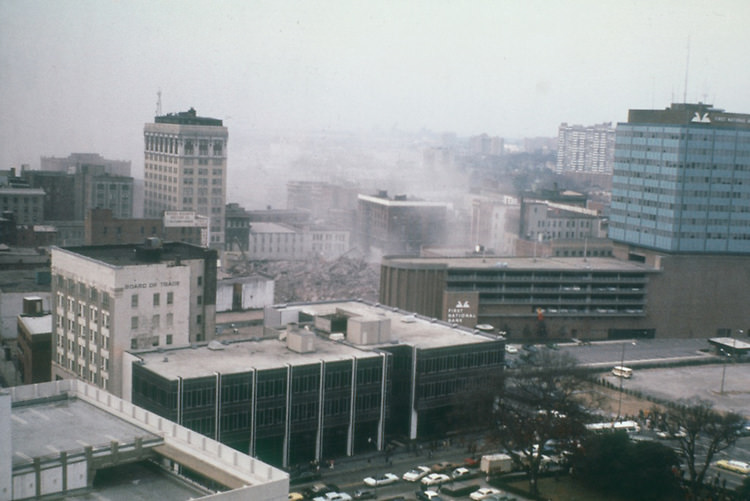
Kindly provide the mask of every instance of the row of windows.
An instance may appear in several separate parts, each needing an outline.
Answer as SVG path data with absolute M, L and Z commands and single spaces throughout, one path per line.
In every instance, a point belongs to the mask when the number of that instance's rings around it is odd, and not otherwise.
M 151 329 L 157 329 L 161 328 L 161 317 L 158 313 L 151 316 Z M 173 327 L 174 319 L 173 313 L 167 313 L 165 321 L 165 327 L 169 328 Z M 138 330 L 140 322 L 138 316 L 131 316 L 131 330 Z
M 161 293 L 153 293 L 152 298 L 152 306 L 160 306 L 161 298 Z M 131 307 L 137 308 L 139 304 L 139 294 L 131 294 Z M 174 292 L 166 292 L 166 304 L 171 306 L 174 302 Z M 201 296 L 198 296 L 197 303 L 201 305 Z
M 471 368 L 498 365 L 502 363 L 503 355 L 499 350 L 484 350 L 486 351 L 456 354 L 451 354 L 443 356 L 424 359 L 420 360 L 419 365 L 420 372 L 427 374 L 436 372 L 453 371 L 457 369 Z
M 110 295 L 106 292 L 100 292 L 94 287 L 90 287 L 81 282 L 77 282 L 71 278 L 66 278 L 61 275 L 56 275 L 56 283 L 58 291 L 66 291 L 72 294 L 77 294 L 83 301 L 88 297 L 89 302 L 95 303 L 101 299 L 101 306 L 107 308 L 109 307 L 110 301 Z

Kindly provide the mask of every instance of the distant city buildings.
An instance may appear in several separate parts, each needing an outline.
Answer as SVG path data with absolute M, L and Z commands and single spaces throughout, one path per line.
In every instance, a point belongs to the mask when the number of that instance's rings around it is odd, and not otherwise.
M 37 188 L 22 188 L 0 187 L 0 210 L 5 218 L 11 218 L 16 226 L 26 226 L 42 224 L 44 221 L 44 202 L 45 194 L 44 190 Z
M 22 175 L 33 188 L 42 188 L 45 192 L 45 221 L 84 221 L 88 210 L 95 208 L 109 208 L 116 218 L 132 218 L 134 207 L 134 181 L 130 173 L 131 165 L 129 161 L 108 160 L 95 153 L 75 153 L 66 158 L 41 157 L 41 171 L 24 170 Z
M 225 214 L 226 224 L 225 235 L 226 243 L 225 250 L 230 251 L 247 251 L 249 243 L 250 223 L 250 215 L 246 209 L 242 207 L 237 203 L 230 203 L 226 205 Z
M 73 153 L 66 157 L 41 157 L 40 165 L 41 171 L 58 172 L 72 174 L 85 171 L 93 167 L 102 169 L 104 173 L 112 176 L 131 177 L 131 162 L 129 161 L 107 159 L 96 153 Z
M 287 186 L 287 210 L 305 210 L 309 212 L 310 219 L 315 222 L 322 222 L 326 224 L 332 224 L 348 229 L 352 229 L 357 208 L 357 196 L 360 189 L 355 185 L 344 185 L 318 181 L 288 181 Z
M 94 209 L 89 211 L 84 224 L 85 237 L 82 245 L 98 245 L 131 244 L 142 243 L 146 238 L 155 237 L 167 241 L 182 242 L 200 246 L 207 246 L 208 221 L 205 217 L 197 215 L 193 212 L 166 211 L 161 219 L 138 219 L 114 218 L 110 209 Z
M 225 245 L 225 219 L 228 133 L 221 120 L 197 116 L 196 111 L 192 107 L 189 111 L 155 117 L 154 123 L 144 124 L 145 147 L 144 182 L 144 216 L 148 218 L 162 218 L 165 211 L 184 211 L 193 212 L 209 218 L 209 244 L 212 248 L 223 249 Z
M 491 137 L 485 133 L 477 136 L 473 136 L 469 138 L 469 152 L 475 154 L 499 156 L 504 154 L 504 139 L 500 137 Z
M 557 162 L 555 170 L 558 173 L 565 173 L 569 172 L 595 174 L 608 174 L 612 172 L 614 160 L 615 130 L 610 123 L 605 123 L 589 126 L 563 124 L 559 127 L 557 143 Z
M 519 237 L 519 203 L 517 197 L 489 190 L 482 190 L 478 193 L 473 193 L 469 195 L 471 206 L 471 242 L 477 253 L 488 253 L 500 256 L 511 256 L 515 254 L 516 244 Z
M 317 256 L 328 260 L 337 258 L 350 250 L 350 230 L 333 227 L 328 227 L 320 225 L 308 225 L 301 227 L 297 227 L 286 224 L 268 223 L 252 223 L 249 229 L 249 243 L 246 254 L 249 259 L 262 260 L 299 260 Z
M 389 254 L 419 255 L 422 247 L 444 244 L 446 235 L 448 204 L 444 203 L 410 199 L 405 195 L 398 195 L 389 199 L 387 192 L 381 191 L 376 196 L 358 195 L 358 209 L 357 242 L 364 253 L 374 260 Z
M 215 334 L 217 267 L 216 251 L 181 243 L 163 243 L 157 238 L 148 238 L 144 244 L 134 245 L 90 246 L 52 249 L 52 312 L 54 328 L 52 378 L 79 378 L 122 397 L 123 392 L 124 351 L 159 346 L 186 346 L 193 343 L 211 340 Z

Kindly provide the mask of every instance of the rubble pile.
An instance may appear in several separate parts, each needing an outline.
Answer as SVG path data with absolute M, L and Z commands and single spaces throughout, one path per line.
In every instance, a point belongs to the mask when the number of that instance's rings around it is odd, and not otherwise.
M 318 258 L 302 261 L 253 261 L 253 271 L 273 278 L 275 282 L 275 303 L 310 302 L 323 300 L 359 298 L 374 302 L 378 301 L 380 266 L 376 263 L 368 263 L 363 259 L 343 256 L 333 261 L 326 261 Z

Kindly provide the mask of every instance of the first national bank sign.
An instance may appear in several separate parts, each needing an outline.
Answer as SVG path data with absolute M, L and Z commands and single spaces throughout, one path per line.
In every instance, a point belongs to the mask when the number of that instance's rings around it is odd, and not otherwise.
M 478 308 L 479 296 L 479 292 L 445 292 L 443 300 L 443 317 L 447 322 L 473 328 L 477 323 Z

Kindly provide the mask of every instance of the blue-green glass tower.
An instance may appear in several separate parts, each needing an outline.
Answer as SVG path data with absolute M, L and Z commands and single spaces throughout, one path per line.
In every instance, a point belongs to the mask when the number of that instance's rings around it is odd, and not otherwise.
M 629 110 L 628 122 L 617 124 L 611 210 L 609 237 L 615 242 L 671 253 L 750 254 L 750 115 L 726 112 L 703 103 L 693 104 L 674 104 L 663 110 Z

